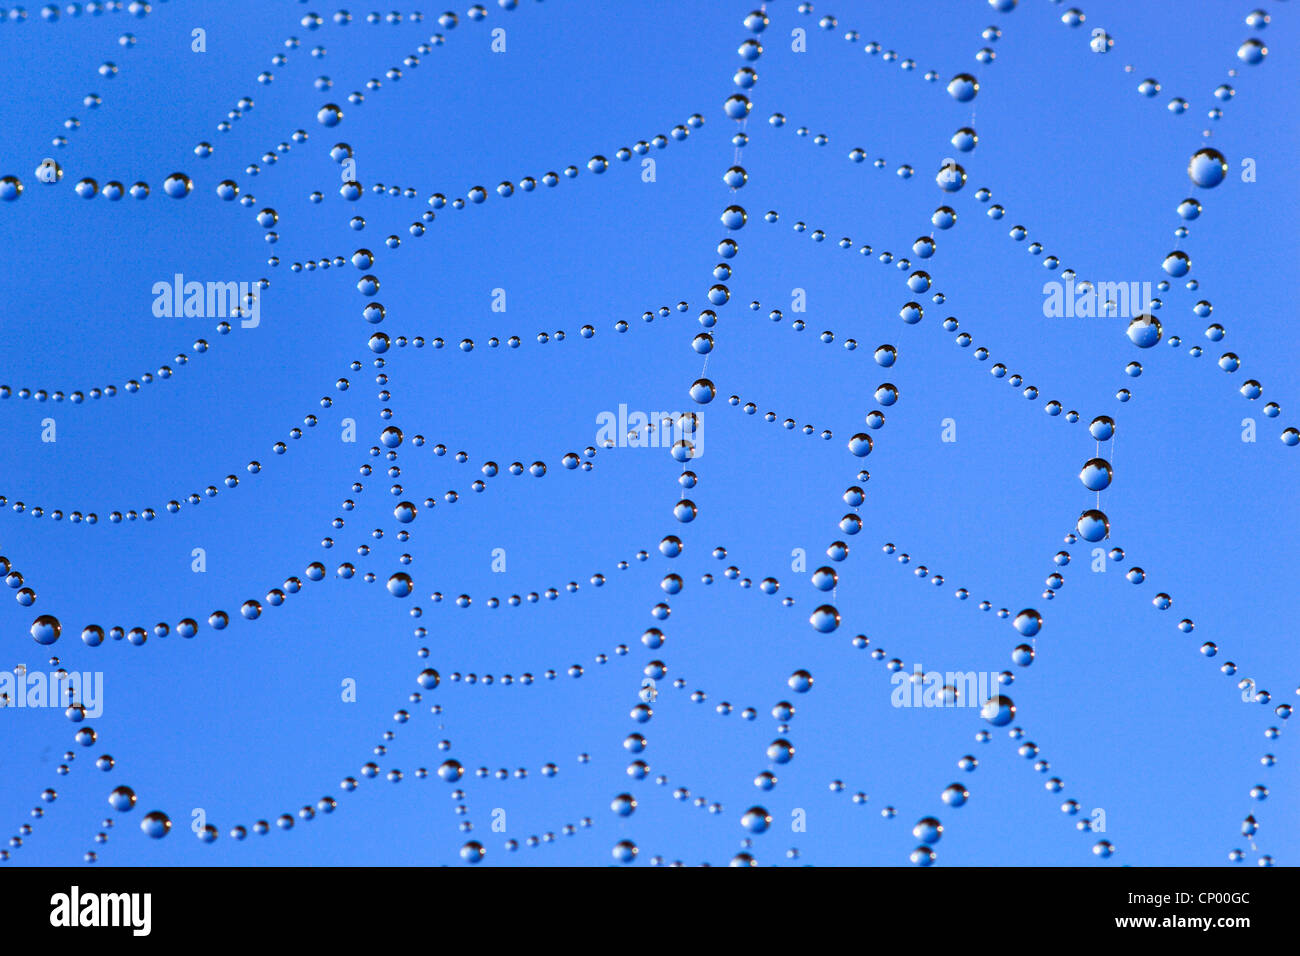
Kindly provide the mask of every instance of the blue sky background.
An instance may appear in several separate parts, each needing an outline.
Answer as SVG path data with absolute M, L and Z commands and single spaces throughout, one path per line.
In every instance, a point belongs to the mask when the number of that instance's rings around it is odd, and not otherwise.
M 0 600 L 7 669 L 104 671 L 106 697 L 94 747 L 73 745 L 74 726 L 57 709 L 0 709 L 0 825 L 33 827 L 7 865 L 76 864 L 93 848 L 104 865 L 454 864 L 474 839 L 486 865 L 607 865 L 624 839 L 650 862 L 910 865 L 918 819 L 941 819 L 938 865 L 1212 865 L 1293 859 L 1297 753 L 1276 706 L 1294 703 L 1295 450 L 1278 438 L 1297 423 L 1293 305 L 1276 291 L 1296 257 L 1295 10 L 1270 2 L 1267 28 L 1248 26 L 1249 5 L 1213 0 L 1089 1 L 1081 27 L 1063 25 L 1066 4 L 1027 0 L 1005 13 L 984 2 L 768 6 L 761 58 L 742 60 L 747 5 L 534 1 L 441 27 L 437 10 L 376 23 L 310 4 L 224 0 L 42 19 L 40 4 L 0 21 L 0 173 L 23 181 L 22 197 L 0 205 L 6 247 L 0 440 L 5 458 L 0 548 L 36 601 Z M 1093 281 L 1158 282 L 1175 247 L 1193 264 L 1160 298 L 1161 344 L 1138 350 L 1118 318 L 1044 318 L 1042 285 L 1068 268 Z M 1015 722 L 993 728 L 972 707 L 894 708 L 888 661 L 929 671 L 1014 671 Z M 197 280 L 268 280 L 258 327 L 217 331 L 218 318 L 154 317 L 152 285 L 178 273 Z M 620 407 L 702 416 L 694 489 L 664 448 L 597 448 L 597 415 Z M 1113 461 L 1109 541 L 1065 543 L 1080 513 L 1098 502 L 1076 474 L 1097 453 Z M 1212 190 L 1191 184 L 1187 160 L 1205 144 L 1223 151 L 1230 171 Z M 1020 636 L 997 609 L 1042 613 L 1031 667 L 1011 663 Z M 171 636 L 84 646 L 83 626 L 151 628 L 163 621 Z M 76 183 L 148 182 L 148 199 L 78 198 Z M 667 665 L 649 723 L 632 720 L 644 667 Z M 743 65 L 758 73 L 744 127 L 723 111 Z M 331 146 L 349 144 L 365 195 L 347 202 Z M 722 261 L 733 267 L 714 329 L 697 321 Z M 282 832 L 273 822 L 325 797 L 338 808 Z M 36 614 L 57 616 L 63 637 L 43 648 L 28 633 Z M 934 178 L 947 157 L 966 168 L 965 188 L 944 194 Z M 366 249 L 374 267 L 292 268 Z M 944 89 L 959 72 L 979 77 L 980 94 L 963 104 Z M 166 839 L 147 839 L 138 821 L 156 809 L 174 822 Z M 405 434 L 394 462 L 370 451 L 390 424 Z M 744 128 L 746 186 L 723 183 Z M 839 629 L 820 634 L 808 618 L 824 602 L 838 608 Z M 754 805 L 773 817 L 767 833 L 749 835 L 740 819 Z M 414 594 L 394 599 L 383 583 L 398 570 L 413 576 Z M 1112 415 L 1117 437 L 1097 448 L 1087 423 Z M 125 784 L 139 797 L 131 812 L 112 811 L 107 794 Z M 221 834 L 208 846 L 190 830 L 195 807 Z M 796 747 L 791 763 L 770 764 L 765 750 L 780 737 Z M 718 217 L 732 203 L 748 211 L 744 228 L 728 233 Z M 303 587 L 275 608 L 265 596 L 294 575 Z M 1235 54 L 1254 35 L 1269 49 L 1257 66 Z M 702 407 L 687 390 L 704 373 L 718 393 Z M 179 201 L 161 187 L 178 170 L 195 184 Z M 46 155 L 65 170 L 57 186 L 33 174 Z M 833 595 L 809 581 L 824 564 L 839 573 Z M 221 180 L 236 180 L 249 205 L 217 198 Z M 1272 699 L 1247 703 L 1236 683 L 1247 676 Z M 1105 833 L 1075 830 L 1095 807 L 1105 811 Z M 969 154 L 948 141 L 964 125 L 980 135 Z M 113 384 L 118 394 L 73 404 L 70 395 Z M 846 450 L 859 431 L 875 442 L 865 460 Z M 683 493 L 699 507 L 690 524 L 673 517 Z M 955 782 L 971 794 L 960 808 L 939 798 Z M 639 805 L 626 819 L 609 808 L 626 791 Z M 315 118 L 326 102 L 345 114 L 333 129 Z M 1185 224 L 1175 209 L 1188 196 L 1205 208 Z M 447 758 L 465 767 L 459 783 L 437 778 Z M 783 700 L 796 707 L 784 733 L 771 709 Z M 1093 547 L 1126 552 L 1093 572 Z M 426 666 L 442 683 L 411 701 Z M 416 501 L 416 521 L 399 525 L 394 505 Z M 958 217 L 947 231 L 930 224 L 942 204 Z M 1089 49 L 1096 27 L 1114 39 L 1105 55 Z M 801 669 L 816 682 L 805 695 L 786 684 Z M 905 284 L 917 268 L 933 278 L 920 295 Z M 907 301 L 924 305 L 918 325 L 899 320 Z M 369 300 L 386 307 L 379 326 L 361 318 Z M 652 652 L 640 638 L 653 625 L 668 639 Z M 187 616 L 201 623 L 192 641 L 173 633 Z M 679 558 L 659 553 L 666 534 L 682 538 Z M 885 343 L 898 350 L 893 368 L 872 360 Z M 381 281 L 373 300 L 356 289 L 367 273 Z M 388 335 L 382 369 L 366 340 Z M 275 209 L 274 244 L 256 216 Z M 712 333 L 707 365 L 691 340 Z M 477 185 L 488 200 L 452 208 Z M 231 839 L 263 819 L 271 833 Z M 932 235 L 933 259 L 910 252 Z

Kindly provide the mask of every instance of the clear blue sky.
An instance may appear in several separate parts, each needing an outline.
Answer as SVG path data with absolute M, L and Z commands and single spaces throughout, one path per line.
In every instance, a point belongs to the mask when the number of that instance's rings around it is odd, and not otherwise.
M 77 864 L 92 849 L 104 865 L 454 864 L 483 846 L 481 865 L 606 865 L 634 843 L 637 863 L 912 865 L 919 820 L 938 819 L 937 865 L 1230 865 L 1294 859 L 1298 753 L 1277 707 L 1295 703 L 1296 450 L 1279 438 L 1300 420 L 1293 308 L 1275 289 L 1296 260 L 1296 10 L 1270 2 L 1268 25 L 1246 22 L 1251 6 L 1214 0 L 1089 1 L 1078 27 L 1051 1 L 768 6 L 764 31 L 742 3 L 526 1 L 399 18 L 284 1 L 156 2 L 46 20 L 38 3 L 0 19 L 0 172 L 23 186 L 0 210 L 6 240 L 0 551 L 21 578 L 0 604 L 8 670 L 103 672 L 103 715 L 76 725 L 55 708 L 0 709 L 0 822 L 5 840 L 32 825 L 6 865 Z M 1161 342 L 1137 349 L 1122 318 L 1046 318 L 1043 285 L 1069 271 L 1094 282 L 1159 282 Z M 1013 721 L 994 727 L 976 706 L 894 707 L 890 668 L 1012 676 Z M 268 280 L 253 329 L 214 316 L 155 315 L 155 284 Z M 682 464 L 665 447 L 599 447 L 601 414 L 697 413 L 699 457 Z M 1189 159 L 1207 146 L 1225 156 L 1226 178 L 1208 189 L 1188 179 Z M 1066 542 L 1084 510 L 1107 514 L 1108 540 Z M 1114 478 L 1098 497 L 1078 476 L 1098 456 Z M 646 671 L 659 676 L 650 721 L 634 719 Z M 58 618 L 62 636 L 48 647 L 31 636 L 39 615 Z M 139 823 L 151 810 L 168 814 L 172 832 L 150 840 Z M 966 181 L 948 193 L 935 178 L 954 160 Z M 973 100 L 949 95 L 958 74 L 979 79 Z M 1037 635 L 1012 627 L 1022 608 L 1042 616 Z M 1173 250 L 1191 257 L 1185 277 L 1161 269 Z M 122 813 L 107 798 L 125 785 L 138 801 Z M 823 604 L 839 613 L 833 631 L 811 625 Z M 146 628 L 148 641 L 114 640 L 110 628 Z M 751 806 L 771 816 L 765 833 L 745 828 Z M 1116 422 L 1110 441 L 1088 433 L 1098 415 Z M 348 154 L 364 194 L 344 197 Z M 58 184 L 36 175 L 46 156 L 62 166 Z M 163 186 L 177 172 L 193 182 L 183 199 Z M 691 384 L 705 377 L 717 396 L 697 405 Z M 978 133 L 970 152 L 951 142 L 963 127 Z M 747 211 L 742 229 L 723 224 L 731 205 Z

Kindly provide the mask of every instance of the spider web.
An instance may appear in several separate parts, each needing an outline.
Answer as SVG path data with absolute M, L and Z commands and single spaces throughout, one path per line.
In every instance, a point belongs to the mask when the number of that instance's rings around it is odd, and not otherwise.
M 16 233 L 75 256 L 62 270 L 24 261 L 23 300 L 141 321 L 89 323 L 59 349 L 21 350 L 30 315 L 9 334 L 6 439 L 22 451 L 8 478 L 4 569 L 17 599 L 10 630 L 56 655 L 12 672 L 104 674 L 104 716 L 86 716 L 86 702 L 5 708 L 7 810 L 22 815 L 3 859 L 17 862 L 754 863 L 1272 862 L 1294 835 L 1269 830 L 1266 797 L 1292 799 L 1280 737 L 1291 708 L 1266 687 L 1288 677 L 1276 596 L 1255 578 L 1286 578 L 1277 532 L 1296 509 L 1276 496 L 1297 434 L 1271 399 L 1293 367 L 1264 334 L 1282 320 L 1257 304 L 1263 330 L 1230 324 L 1221 302 L 1250 303 L 1249 285 L 1215 263 L 1216 206 L 1263 219 L 1278 193 L 1241 175 L 1241 156 L 1267 170 L 1286 143 L 1229 122 L 1250 97 L 1268 98 L 1266 41 L 1290 26 L 1206 10 L 1213 28 L 1157 84 L 1131 65 L 1151 24 L 1113 4 L 1092 15 L 1055 3 L 933 4 L 934 24 L 872 9 L 856 25 L 805 3 L 690 12 L 654 31 L 655 11 L 511 0 L 440 16 L 276 9 L 292 36 L 276 47 L 243 8 L 219 14 L 176 4 L 102 3 L 6 12 L 1 40 L 84 61 L 97 86 L 44 155 L 17 135 L 4 197 Z M 1045 318 L 1044 281 L 1151 283 L 1158 307 L 1130 317 Z M 1070 153 L 1037 96 L 1102 109 L 1091 130 L 1160 128 L 1139 160 L 1099 138 Z M 155 281 L 252 282 L 233 315 L 152 315 Z M 202 68 L 178 84 L 169 152 L 140 132 L 159 87 L 152 44 Z M 1132 175 L 1105 229 L 1076 218 L 1109 177 Z M 13 88 L 36 99 L 28 118 L 49 129 L 45 97 L 15 64 Z M 655 83 L 622 76 L 629 50 L 648 51 Z M 1229 377 L 1251 414 L 1240 426 L 1226 387 L 1192 362 Z M 1236 534 L 1208 528 L 1227 497 Z M 1018 108 L 1045 125 L 1027 135 Z

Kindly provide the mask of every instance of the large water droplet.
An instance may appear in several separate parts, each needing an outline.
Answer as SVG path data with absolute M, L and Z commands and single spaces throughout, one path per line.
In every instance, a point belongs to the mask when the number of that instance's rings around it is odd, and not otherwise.
M 1079 474 L 1080 481 L 1091 491 L 1102 491 L 1110 485 L 1112 478 L 1112 470 L 1109 462 L 1101 458 L 1094 458 L 1086 462 Z
M 1090 542 L 1100 541 L 1109 535 L 1109 524 L 1107 516 L 1099 510 L 1091 509 L 1081 513 L 1076 526 L 1079 536 Z
M 171 828 L 171 822 L 167 815 L 159 811 L 152 811 L 141 820 L 141 830 L 148 836 L 154 839 L 160 839 L 166 836 Z
M 966 102 L 974 99 L 979 90 L 979 83 L 972 75 L 963 73 L 952 78 L 947 86 L 947 91 L 952 98 L 960 102 Z
M 1003 695 L 999 695 L 986 700 L 981 709 L 981 717 L 994 726 L 1005 726 L 1014 719 L 1016 712 L 1016 707 L 1011 699 Z
M 189 195 L 193 187 L 193 183 L 189 176 L 181 172 L 176 172 L 166 178 L 163 185 L 165 193 L 172 198 L 183 198 Z
M 1036 635 L 1041 630 L 1042 618 L 1038 611 L 1031 609 L 1024 609 L 1016 615 L 1013 621 L 1013 625 L 1018 632 L 1024 636 L 1028 637 Z
M 1126 333 L 1131 342 L 1139 348 L 1150 348 L 1158 344 L 1162 335 L 1162 327 L 1158 319 L 1153 314 L 1145 313 L 1133 318 L 1128 325 Z
M 830 605 L 822 605 L 815 610 L 810 617 L 810 623 L 815 630 L 824 633 L 828 633 L 835 630 L 839 626 L 841 618 L 837 609 Z
M 53 645 L 59 638 L 61 634 L 61 625 L 58 619 L 51 615 L 40 615 L 32 623 L 30 629 L 31 636 L 39 645 Z
M 1188 166 L 1188 175 L 1196 185 L 1205 188 L 1215 187 L 1223 181 L 1228 171 L 1227 161 L 1218 150 L 1211 148 L 1203 148 L 1192 156 Z

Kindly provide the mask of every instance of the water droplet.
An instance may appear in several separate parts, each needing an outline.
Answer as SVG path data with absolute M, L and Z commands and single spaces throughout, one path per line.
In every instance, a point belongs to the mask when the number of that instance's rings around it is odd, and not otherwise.
M 873 445 L 871 437 L 864 433 L 857 433 L 849 440 L 848 445 L 850 453 L 857 457 L 866 457 L 872 451 Z
M 972 75 L 963 73 L 952 78 L 947 86 L 947 91 L 952 98 L 960 102 L 967 102 L 975 98 L 979 90 L 979 83 Z
M 978 143 L 978 135 L 974 129 L 968 127 L 964 127 L 953 134 L 950 141 L 953 146 L 960 151 L 967 152 L 973 150 Z
M 1016 712 L 1016 707 L 1009 697 L 999 695 L 986 700 L 981 709 L 981 717 L 994 726 L 1005 726 L 1014 719 Z
M 830 605 L 822 605 L 813 612 L 809 620 L 814 629 L 823 633 L 828 633 L 838 628 L 841 620 L 838 610 Z
M 760 806 L 755 806 L 746 811 L 742 817 L 741 824 L 748 832 L 757 834 L 766 832 L 770 826 L 772 820 L 771 816 L 766 809 Z
M 941 799 L 948 805 L 954 807 L 959 807 L 964 805 L 967 801 L 969 797 L 969 791 L 964 787 L 959 784 L 953 783 L 944 789 L 941 795 Z
M 1085 540 L 1091 542 L 1099 541 L 1108 536 L 1110 528 L 1107 516 L 1099 510 L 1091 509 L 1081 513 L 1076 526 L 1079 536 Z
M 941 839 L 943 832 L 943 827 L 940 821 L 933 817 L 926 817 L 921 819 L 914 825 L 912 833 L 915 838 L 927 844 L 935 844 Z
M 1079 474 L 1080 481 L 1091 491 L 1102 491 L 1110 485 L 1112 478 L 1112 470 L 1109 462 L 1101 458 L 1094 458 L 1086 462 Z
M 61 634 L 61 625 L 58 619 L 51 615 L 39 615 L 32 623 L 30 629 L 31 636 L 39 645 L 53 645 L 59 638 Z
M 1108 416 L 1098 416 L 1090 423 L 1089 428 L 1090 433 L 1095 440 L 1100 441 L 1106 441 L 1113 437 L 1115 433 L 1115 425 L 1113 419 Z
M 171 828 L 171 822 L 167 815 L 159 811 L 152 811 L 141 820 L 141 830 L 148 836 L 154 839 L 160 839 L 166 836 Z
M 1260 64 L 1268 54 L 1268 48 L 1258 39 L 1251 38 L 1244 41 L 1237 51 L 1237 56 L 1242 62 L 1252 65 Z
M 171 198 L 183 198 L 189 195 L 193 187 L 193 183 L 189 176 L 184 173 L 176 172 L 168 176 L 164 182 L 164 192 Z
M 1193 183 L 1203 188 L 1212 188 L 1220 184 L 1226 176 L 1228 170 L 1227 161 L 1218 150 L 1211 148 L 1202 148 L 1192 156 L 1188 166 L 1188 174 Z
M 716 389 L 713 382 L 708 379 L 701 378 L 692 384 L 689 391 L 690 396 L 697 404 L 708 404 L 716 397 Z
M 793 673 L 787 680 L 787 686 L 797 693 L 807 693 L 812 689 L 814 682 L 813 676 L 807 671 L 800 670 Z M 778 719 L 789 719 L 787 717 Z
M 1133 318 L 1128 325 L 1126 333 L 1131 342 L 1139 348 L 1150 348 L 1154 346 L 1160 341 L 1162 333 L 1162 327 L 1158 319 L 1153 315 L 1145 313 Z
M 1181 251 L 1175 251 L 1168 254 L 1162 263 L 1162 267 L 1167 274 L 1174 277 L 1181 277 L 1187 274 L 1191 266 L 1191 261 L 1187 254 Z
M 727 229 L 735 231 L 741 229 L 745 224 L 747 220 L 747 213 L 743 207 L 737 205 L 733 205 L 726 208 L 723 212 L 720 218 L 723 224 Z
M 1042 620 L 1041 615 L 1035 609 L 1025 609 L 1018 613 L 1013 621 L 1013 625 L 1018 632 L 1024 636 L 1028 637 L 1036 635 L 1041 630 Z
M 768 747 L 766 753 L 768 759 L 774 763 L 781 764 L 787 763 L 793 758 L 795 750 L 792 744 L 788 741 L 784 739 L 776 739 Z

